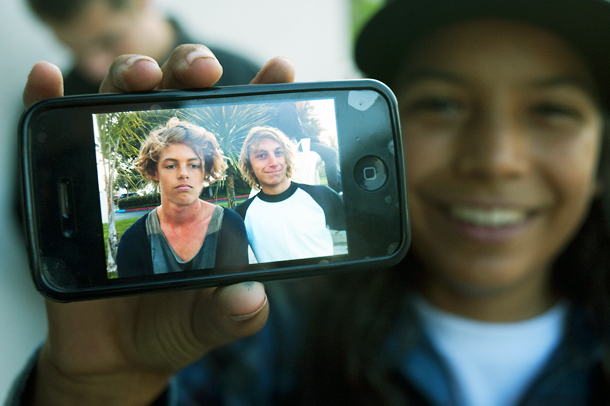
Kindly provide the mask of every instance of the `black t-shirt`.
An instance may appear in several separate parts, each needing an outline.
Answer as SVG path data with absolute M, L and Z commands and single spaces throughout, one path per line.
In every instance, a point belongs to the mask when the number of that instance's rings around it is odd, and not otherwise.
M 146 220 L 149 214 L 145 214 L 128 228 L 120 239 L 117 254 L 117 265 L 119 277 L 133 276 L 152 275 L 154 269 L 150 242 L 146 229 Z M 224 209 L 224 214 L 217 238 L 215 268 L 220 270 L 248 265 L 248 243 L 247 236 L 243 221 L 237 213 L 230 209 Z M 219 274 L 217 270 L 210 270 L 210 274 Z

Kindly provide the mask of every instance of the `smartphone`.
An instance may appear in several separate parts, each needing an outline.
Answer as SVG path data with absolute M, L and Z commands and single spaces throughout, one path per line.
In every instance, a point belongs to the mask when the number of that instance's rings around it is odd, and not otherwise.
M 254 280 L 260 281 L 389 267 L 399 262 L 405 255 L 410 242 L 404 161 L 397 103 L 392 91 L 379 81 L 366 80 L 242 86 L 196 90 L 78 96 L 45 100 L 33 106 L 23 116 L 20 127 L 24 213 L 29 257 L 35 285 L 45 296 L 57 301 L 75 301 L 190 288 L 208 287 Z M 216 181 L 196 179 L 194 202 L 216 212 L 206 227 L 193 227 L 187 236 L 165 226 L 182 207 L 173 200 L 175 189 L 169 188 L 173 174 L 147 182 L 134 166 L 151 133 L 168 127 L 171 120 L 204 129 L 215 137 L 226 165 Z M 275 183 L 254 159 L 273 158 L 277 177 L 289 190 L 273 189 Z M 152 171 L 161 174 L 182 166 L 179 155 L 171 166 L 157 157 Z M 261 129 L 285 135 L 281 140 L 263 136 L 253 145 L 247 136 Z M 241 155 L 248 157 L 255 185 L 246 181 L 239 161 Z M 325 248 L 319 251 L 308 246 L 322 241 Z M 169 149 L 161 149 L 161 157 L 169 156 Z M 186 165 L 193 170 L 205 165 Z

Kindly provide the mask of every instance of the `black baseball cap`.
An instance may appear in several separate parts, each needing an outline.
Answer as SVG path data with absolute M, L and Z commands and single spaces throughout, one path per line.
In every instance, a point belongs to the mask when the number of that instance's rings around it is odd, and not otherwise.
M 589 63 L 597 80 L 601 95 L 608 107 L 610 99 L 610 1 L 606 0 L 388 0 L 386 5 L 367 23 L 360 33 L 355 47 L 355 57 L 357 65 L 365 75 L 391 84 L 397 74 L 406 51 L 419 39 L 445 26 L 463 21 L 482 18 L 500 18 L 529 23 L 560 35 L 577 50 Z

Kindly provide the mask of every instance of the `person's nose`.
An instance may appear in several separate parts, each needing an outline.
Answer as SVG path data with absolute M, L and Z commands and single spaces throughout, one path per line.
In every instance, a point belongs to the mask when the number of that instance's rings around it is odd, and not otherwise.
M 278 165 L 278 161 L 276 156 L 273 154 L 272 153 L 269 157 L 268 165 L 272 167 L 274 167 Z
M 497 109 L 493 111 L 491 109 L 474 115 L 458 139 L 458 145 L 456 157 L 456 165 L 459 172 L 466 175 L 482 178 L 510 178 L 519 176 L 526 172 L 529 166 L 528 141 L 526 130 L 517 118 L 502 109 Z
M 83 56 L 79 62 L 81 73 L 90 79 L 95 82 L 101 82 L 105 77 L 108 72 L 111 65 L 114 60 L 114 55 L 102 52 L 91 53 Z
M 186 165 L 180 165 L 179 168 L 178 174 L 180 179 L 188 179 L 189 177 L 188 170 L 188 166 Z

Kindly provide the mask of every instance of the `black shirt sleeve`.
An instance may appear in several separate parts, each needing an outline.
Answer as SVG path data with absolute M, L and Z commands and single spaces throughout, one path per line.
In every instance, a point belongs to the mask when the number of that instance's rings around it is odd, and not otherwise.
M 241 217 L 233 210 L 225 208 L 222 224 L 220 231 L 216 256 L 216 268 L 220 269 L 224 268 L 239 267 L 248 264 L 248 242 L 247 235 L 244 223 Z
M 128 228 L 121 237 L 117 251 L 117 267 L 118 277 L 123 277 L 149 275 L 154 274 L 150 244 L 147 237 L 145 225 L 145 220 L 148 215 L 144 215 Z
M 326 185 L 315 185 L 299 184 L 299 187 L 309 194 L 323 210 L 325 214 L 327 224 L 330 229 L 337 230 L 345 230 L 346 226 L 345 216 L 342 196 Z

